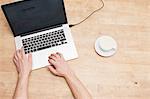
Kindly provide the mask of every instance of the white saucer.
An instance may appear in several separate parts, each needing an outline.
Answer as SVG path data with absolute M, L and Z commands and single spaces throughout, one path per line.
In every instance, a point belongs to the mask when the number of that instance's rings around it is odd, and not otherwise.
M 107 57 L 111 56 L 115 54 L 117 50 L 117 43 L 116 42 L 112 37 L 108 36 L 102 36 L 98 38 L 95 43 L 95 49 L 97 53 L 101 56 Z

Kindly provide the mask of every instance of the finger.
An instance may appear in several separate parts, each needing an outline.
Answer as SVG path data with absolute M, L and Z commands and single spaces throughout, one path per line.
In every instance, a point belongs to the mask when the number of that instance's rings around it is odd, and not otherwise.
M 13 58 L 14 60 L 17 54 L 17 52 L 15 52 Z
M 56 53 L 62 58 L 64 58 L 62 54 L 58 52 Z
M 32 54 L 30 52 L 28 55 L 28 60 L 31 64 L 32 62 Z
M 16 56 L 17 54 L 18 59 L 22 59 L 20 52 L 20 50 L 17 50 Z
M 50 58 L 49 57 L 48 61 L 51 60 L 56 61 L 54 59 Z M 49 63 L 51 64 L 50 61 Z
M 54 54 L 55 57 L 60 58 L 60 55 L 56 53 L 57 54 Z
M 14 57 L 13 61 L 16 65 L 17 61 Z
M 25 54 L 23 46 L 21 49 L 21 54 L 24 59 L 25 55 Z
M 56 57 L 56 55 L 54 54 L 52 54 L 50 55 Z
M 53 74 L 58 75 L 58 72 L 53 68 L 55 67 L 49 66 L 48 67 L 49 69 Z
M 62 57 L 63 55 L 61 53 L 57 52 L 56 54 Z
M 21 60 L 23 58 L 22 51 L 20 48 L 19 53 Z
M 54 60 L 50 59 L 47 61 L 50 61 L 48 62 L 54 66 L 56 65 L 56 62 Z
M 18 58 L 17 54 L 15 54 L 14 59 L 17 60 L 18 60 Z
M 53 59 L 54 61 L 58 59 L 54 56 L 49 56 L 49 59 Z
M 49 61 L 49 60 L 48 58 L 49 65 L 52 66 L 52 65 Z
M 53 56 L 54 54 L 55 53 L 51 53 L 50 56 Z
M 18 67 L 19 69 L 18 64 L 18 63 L 16 59 L 13 59 L 14 64 L 16 65 L 17 70 L 18 72 Z

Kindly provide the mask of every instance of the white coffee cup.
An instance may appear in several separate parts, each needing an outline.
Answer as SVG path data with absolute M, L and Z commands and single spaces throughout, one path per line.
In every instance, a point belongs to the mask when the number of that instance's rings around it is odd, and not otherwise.
M 114 39 L 108 36 L 104 36 L 102 37 L 101 38 L 99 42 L 99 47 L 102 51 L 107 52 L 109 52 L 115 50 L 115 46 L 113 45 L 115 45 L 115 41 L 113 40 Z
M 115 55 L 115 53 L 117 49 L 117 43 L 116 42 L 112 37 L 108 36 L 102 36 L 98 38 L 95 43 L 95 49 L 98 54 L 102 56 L 112 56 L 114 53 Z

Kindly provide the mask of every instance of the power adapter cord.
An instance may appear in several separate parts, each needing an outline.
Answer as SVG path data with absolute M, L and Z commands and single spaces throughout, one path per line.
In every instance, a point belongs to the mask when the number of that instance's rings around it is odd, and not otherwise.
M 104 8 L 105 5 L 103 0 L 99 0 L 102 4 L 103 5 L 99 8 L 95 10 L 85 18 L 81 21 L 77 23 L 73 24 L 70 24 L 69 27 L 73 27 L 79 25 L 85 21 L 89 18 L 94 14 Z

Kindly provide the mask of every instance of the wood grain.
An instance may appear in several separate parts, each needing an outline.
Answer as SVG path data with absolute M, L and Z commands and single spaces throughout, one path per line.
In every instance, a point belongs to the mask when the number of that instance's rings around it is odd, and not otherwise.
M 79 54 L 79 58 L 68 62 L 70 66 L 75 72 L 78 77 L 89 90 L 91 93 L 94 99 L 150 99 L 150 35 L 150 0 L 104 0 L 105 6 L 102 10 L 96 13 L 91 17 L 83 23 L 79 25 L 72 28 L 72 34 Z M 14 39 L 12 33 L 4 16 L 1 9 L 0 12 L 0 99 L 11 99 L 12 96 L 15 89 L 17 78 L 17 74 L 15 66 L 12 61 L 12 58 L 15 50 Z M 29 93 L 30 99 L 74 99 L 64 79 L 54 76 L 48 72 L 46 68 L 33 71 L 30 78 Z M 102 4 L 97 0 L 78 0 L 65 0 L 66 10 L 69 24 L 76 23 L 80 21 L 86 17 L 90 13 L 99 7 Z M 94 46 L 95 39 L 102 35 L 108 35 L 114 37 L 118 44 L 118 50 L 116 54 L 112 57 L 107 58 L 101 57 L 96 54 L 93 46 Z M 0 0 L 0 5 L 5 3 L 12 2 L 11 0 Z

